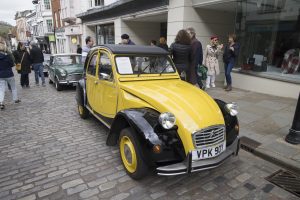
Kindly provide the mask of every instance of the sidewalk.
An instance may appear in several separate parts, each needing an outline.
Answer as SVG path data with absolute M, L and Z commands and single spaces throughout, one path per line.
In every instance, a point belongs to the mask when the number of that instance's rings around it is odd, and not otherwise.
M 293 99 L 273 96 L 254 92 L 236 89 L 234 88 L 230 93 L 223 90 L 221 85 L 218 85 L 217 88 L 211 88 L 206 91 L 213 97 L 224 100 L 226 102 L 237 102 L 239 109 L 238 120 L 239 118 L 240 127 L 241 147 L 265 159 L 280 165 L 295 172 L 300 173 L 300 145 L 293 145 L 285 142 L 285 136 L 288 134 L 292 124 L 297 102 L 297 99 Z

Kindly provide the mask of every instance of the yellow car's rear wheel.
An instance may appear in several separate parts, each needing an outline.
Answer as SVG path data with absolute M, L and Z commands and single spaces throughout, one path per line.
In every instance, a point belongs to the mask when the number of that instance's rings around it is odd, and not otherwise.
M 120 155 L 123 165 L 127 173 L 131 178 L 136 179 L 140 179 L 146 176 L 146 175 L 148 171 L 148 167 L 142 157 L 142 154 L 141 149 L 134 130 L 131 128 L 126 128 L 121 131 L 119 139 L 119 143 Z
M 84 119 L 88 118 L 89 114 L 89 111 L 83 106 L 79 104 L 77 105 L 78 109 L 78 112 L 81 118 Z

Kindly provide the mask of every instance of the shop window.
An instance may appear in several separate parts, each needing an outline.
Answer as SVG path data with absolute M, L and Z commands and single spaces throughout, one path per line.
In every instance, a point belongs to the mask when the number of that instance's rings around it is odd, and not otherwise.
M 276 0 L 264 0 L 260 1 L 248 0 L 239 3 L 236 24 L 236 33 L 238 34 L 239 38 L 238 42 L 241 44 L 241 48 L 238 61 L 238 67 L 241 67 L 242 71 L 251 73 L 255 75 L 262 75 L 267 77 L 276 78 L 283 80 L 300 82 L 300 4 L 295 1 Z
M 115 36 L 114 29 L 114 25 L 112 24 L 107 24 L 105 25 L 99 25 L 96 27 L 97 31 L 96 30 L 97 36 L 97 45 L 106 44 L 115 44 L 115 39 L 114 41 Z
M 95 6 L 103 6 L 104 4 L 104 0 L 95 0 Z

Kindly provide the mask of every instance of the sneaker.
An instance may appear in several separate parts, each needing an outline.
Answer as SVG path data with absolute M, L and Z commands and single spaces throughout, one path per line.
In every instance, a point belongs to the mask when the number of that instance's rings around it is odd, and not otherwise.
M 0 108 L 2 111 L 5 107 L 4 104 L 0 103 Z
M 14 102 L 16 103 L 20 103 L 22 101 L 19 99 Z
M 209 89 L 211 87 L 208 85 L 206 85 L 206 88 Z
M 216 87 L 215 83 L 211 83 L 211 87 L 215 88 Z

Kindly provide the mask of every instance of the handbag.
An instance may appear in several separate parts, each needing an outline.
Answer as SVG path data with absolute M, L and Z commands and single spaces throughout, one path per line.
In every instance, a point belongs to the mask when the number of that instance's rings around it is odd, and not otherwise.
M 197 74 L 200 78 L 202 80 L 206 80 L 207 78 L 207 74 L 208 68 L 206 66 L 202 65 L 198 65 L 197 70 Z
M 24 58 L 25 53 L 24 52 L 21 60 L 21 62 L 16 64 L 16 70 L 19 71 L 21 70 L 21 64 Z

